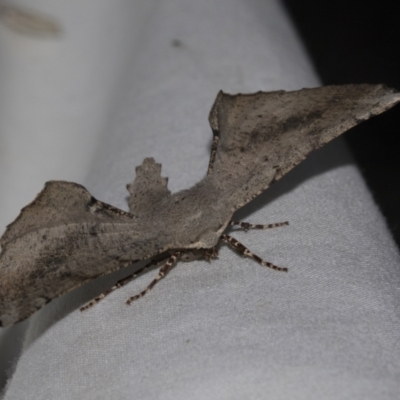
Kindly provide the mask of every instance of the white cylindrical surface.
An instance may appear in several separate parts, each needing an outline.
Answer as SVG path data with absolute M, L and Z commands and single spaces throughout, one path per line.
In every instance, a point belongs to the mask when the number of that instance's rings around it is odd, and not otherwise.
M 129 272 L 123 271 L 99 280 L 55 300 L 29 319 L 22 335 L 23 344 L 5 394 L 4 399 L 96 399 L 224 399 L 391 399 L 399 389 L 398 311 L 399 255 L 379 212 L 342 143 L 329 144 L 238 213 L 238 217 L 260 224 L 289 220 L 291 226 L 270 231 L 237 232 L 233 235 L 257 254 L 278 265 L 289 267 L 288 275 L 268 270 L 222 247 L 219 259 L 209 264 L 203 261 L 179 264 L 149 295 L 127 308 L 124 300 L 143 289 L 156 274 L 153 270 L 115 292 L 83 315 L 78 308 Z M 318 82 L 301 43 L 281 5 L 276 0 L 191 0 L 137 1 L 93 0 L 62 2 L 38 1 L 28 3 L 58 19 L 64 32 L 58 40 L 24 37 L 2 28 L 0 59 L 7 66 L 0 74 L 8 74 L 5 92 L 0 92 L 0 100 L 9 115 L 0 117 L 9 156 L 4 158 L 0 185 L 8 197 L 7 219 L 16 213 L 12 204 L 25 205 L 47 178 L 73 179 L 85 185 L 95 197 L 127 210 L 125 184 L 134 180 L 134 170 L 149 155 L 163 164 L 162 176 L 169 176 L 169 188 L 174 191 L 189 187 L 205 175 L 212 136 L 206 117 L 219 89 L 233 93 L 317 86 Z M 0 351 L 11 342 L 14 328 L 10 328 L 0 346 Z M 18 186 L 29 187 L 23 195 Z

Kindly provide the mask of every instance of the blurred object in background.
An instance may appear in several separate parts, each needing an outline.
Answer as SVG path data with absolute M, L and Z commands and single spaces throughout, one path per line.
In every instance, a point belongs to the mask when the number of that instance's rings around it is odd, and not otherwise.
M 11 5 L 4 4 L 0 4 L 0 20 L 7 26 L 16 32 L 28 35 L 43 36 L 52 36 L 59 35 L 61 31 L 59 23 L 50 17 L 25 8 L 16 7 Z

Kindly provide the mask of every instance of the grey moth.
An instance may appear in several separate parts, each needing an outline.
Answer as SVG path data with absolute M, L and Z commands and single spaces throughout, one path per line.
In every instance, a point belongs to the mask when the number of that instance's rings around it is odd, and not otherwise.
M 286 270 L 264 261 L 224 232 L 232 220 L 235 211 L 245 205 L 292 169 L 314 151 L 357 124 L 392 107 L 400 101 L 400 93 L 381 85 L 355 85 L 331 86 L 287 92 L 281 91 L 231 95 L 219 92 L 208 117 L 214 137 L 208 171 L 202 180 L 189 189 L 172 194 L 167 188 L 167 178 L 161 177 L 161 165 L 147 157 L 136 170 L 136 179 L 126 186 L 129 192 L 129 213 L 95 199 L 83 186 L 76 183 L 61 181 L 49 181 L 33 202 L 23 208 L 17 219 L 8 226 L 0 241 L 2 249 L 0 257 L 0 326 L 6 327 L 27 318 L 51 300 L 87 282 L 138 261 L 149 259 L 151 264 L 165 261 L 156 279 L 141 293 L 129 299 L 128 303 L 147 293 L 170 269 L 179 258 L 189 259 L 199 257 L 210 259 L 216 256 L 216 247 L 222 239 L 243 254 L 252 257 L 262 265 L 280 270 Z M 87 308 L 116 288 L 121 286 L 137 275 L 137 273 L 118 282 L 111 289 L 88 304 Z M 274 227 L 287 224 L 255 225 L 237 223 L 245 229 Z

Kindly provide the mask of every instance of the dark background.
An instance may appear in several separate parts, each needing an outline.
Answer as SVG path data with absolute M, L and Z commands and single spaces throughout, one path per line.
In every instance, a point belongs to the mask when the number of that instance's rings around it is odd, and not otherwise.
M 319 0 L 282 0 L 303 40 L 310 57 L 323 84 L 366 83 L 382 83 L 400 90 L 400 3 L 389 1 L 378 1 L 372 2 L 356 0 L 336 0 L 327 2 Z M 387 222 L 395 240 L 400 248 L 400 193 L 400 104 L 395 108 L 354 128 L 345 136 L 368 185 Z

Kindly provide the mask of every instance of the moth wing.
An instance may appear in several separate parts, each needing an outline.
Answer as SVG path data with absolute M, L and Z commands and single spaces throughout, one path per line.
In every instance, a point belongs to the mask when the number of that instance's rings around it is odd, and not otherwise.
M 229 198 L 228 203 L 234 210 L 244 205 L 263 191 L 273 182 L 279 179 L 308 156 L 312 152 L 357 124 L 389 109 L 400 101 L 400 93 L 381 85 L 363 85 L 328 86 L 289 92 L 281 91 L 231 95 L 220 92 L 210 112 L 209 119 L 212 130 L 219 138 L 214 165 L 210 178 Z
M 140 166 L 136 167 L 136 177 L 133 183 L 127 185 L 127 190 L 130 192 L 129 205 L 130 212 L 136 216 L 152 213 L 161 200 L 168 198 L 171 194 L 167 187 L 168 182 L 168 178 L 164 177 L 161 177 L 161 164 L 155 162 L 154 158 L 145 158 Z
M 157 244 L 143 237 L 142 227 L 137 225 L 132 215 L 95 199 L 83 186 L 73 183 L 61 181 L 49 181 L 38 195 L 35 200 L 23 209 L 17 219 L 9 226 L 1 239 L 2 251 L 0 255 L 0 326 L 7 326 L 26 318 L 51 300 L 101 275 L 106 274 L 123 266 L 118 260 L 120 256 L 132 256 L 140 259 L 157 252 Z
M 31 203 L 22 209 L 20 214 L 14 222 L 9 225 L 0 240 L 0 243 L 3 248 L 9 242 L 28 233 L 39 229 L 65 225 L 74 223 L 97 222 L 101 222 L 118 219 L 122 222 L 129 221 L 132 219 L 129 214 L 114 207 L 96 200 L 83 186 L 75 183 L 63 181 L 50 181 L 46 183 L 44 188 Z

